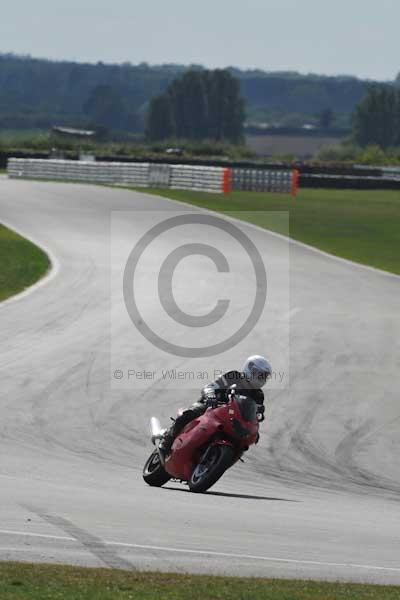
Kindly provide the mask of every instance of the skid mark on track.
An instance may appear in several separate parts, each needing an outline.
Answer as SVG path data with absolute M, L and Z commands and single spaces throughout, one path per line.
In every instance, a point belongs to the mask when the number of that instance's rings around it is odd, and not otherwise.
M 136 568 L 128 561 L 122 558 L 99 538 L 79 527 L 70 521 L 60 516 L 56 515 L 50 514 L 38 507 L 26 505 L 20 505 L 25 509 L 35 514 L 48 523 L 57 528 L 62 530 L 69 536 L 80 543 L 86 550 L 105 564 L 113 569 L 132 570 Z
M 291 437 L 290 448 L 299 457 L 304 461 L 317 469 L 318 474 L 324 474 L 331 477 L 338 478 L 345 476 L 345 471 L 330 458 L 324 450 L 322 446 L 311 439 L 311 431 L 313 422 L 320 407 L 321 402 L 318 394 L 314 398 L 310 396 L 309 403 L 309 408 L 305 413 L 302 420 L 298 425 Z
M 342 440 L 337 447 L 335 454 L 338 462 L 347 466 L 348 470 L 352 473 L 354 477 L 364 480 L 365 484 L 373 487 L 386 489 L 398 493 L 400 489 L 398 484 L 389 478 L 366 469 L 357 464 L 354 456 L 357 451 L 369 438 L 373 439 L 379 431 L 383 430 L 389 425 L 400 419 L 396 419 L 391 422 L 387 423 L 376 428 L 373 420 L 368 420 L 359 427 L 350 431 Z

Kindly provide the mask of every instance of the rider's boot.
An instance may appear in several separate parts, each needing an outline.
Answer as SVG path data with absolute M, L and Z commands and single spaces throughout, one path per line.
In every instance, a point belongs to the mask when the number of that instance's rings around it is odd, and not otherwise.
M 199 414 L 197 407 L 197 411 L 192 408 L 186 410 L 180 415 L 175 419 L 173 419 L 173 425 L 164 433 L 163 437 L 160 442 L 158 447 L 162 462 L 166 462 L 164 461 L 170 452 L 174 441 L 178 434 L 182 431 L 183 427 Z M 200 413 L 204 412 L 204 408 L 202 405 L 200 408 Z
M 158 446 L 159 451 L 163 461 L 165 461 L 166 457 L 167 457 L 171 450 L 174 439 L 174 438 L 173 434 L 171 430 L 167 430 L 169 431 L 166 431 L 161 440 Z

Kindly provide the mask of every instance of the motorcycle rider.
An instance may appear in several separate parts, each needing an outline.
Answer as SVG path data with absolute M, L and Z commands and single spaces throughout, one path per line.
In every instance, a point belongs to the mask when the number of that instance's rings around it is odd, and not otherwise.
M 185 426 L 194 419 L 200 416 L 209 408 L 216 408 L 220 405 L 229 402 L 231 392 L 233 392 L 253 398 L 257 405 L 257 411 L 259 422 L 263 421 L 265 409 L 264 402 L 264 393 L 261 389 L 272 375 L 272 369 L 271 365 L 267 359 L 259 355 L 248 357 L 241 372 L 234 370 L 226 373 L 217 378 L 214 382 L 209 384 L 202 390 L 200 399 L 189 408 L 177 417 L 170 429 L 166 431 L 159 445 L 159 450 L 164 458 L 168 455 L 175 439 Z

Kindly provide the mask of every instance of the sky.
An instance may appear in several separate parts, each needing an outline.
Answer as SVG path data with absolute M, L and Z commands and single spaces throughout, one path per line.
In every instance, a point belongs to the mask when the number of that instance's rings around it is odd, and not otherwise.
M 393 79 L 400 70 L 400 45 L 399 40 L 400 0 L 196 0 L 113 0 L 14 0 L 5 2 L 1 9 L 0 24 L 0 52 L 10 52 L 48 58 L 75 60 L 81 62 L 122 62 L 158 64 L 168 63 L 201 64 L 210 68 L 232 66 L 243 68 L 257 68 L 269 71 L 292 71 L 333 75 L 344 74 L 379 80 Z

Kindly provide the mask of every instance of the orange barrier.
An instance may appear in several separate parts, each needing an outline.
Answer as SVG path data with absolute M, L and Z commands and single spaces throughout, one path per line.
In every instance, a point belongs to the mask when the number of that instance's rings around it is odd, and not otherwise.
M 291 192 L 293 196 L 296 196 L 298 192 L 299 186 L 299 179 L 300 173 L 298 169 L 293 169 L 292 172 L 292 188 Z
M 228 168 L 225 168 L 223 173 L 223 177 L 222 188 L 223 193 L 230 193 L 232 188 L 232 169 Z

